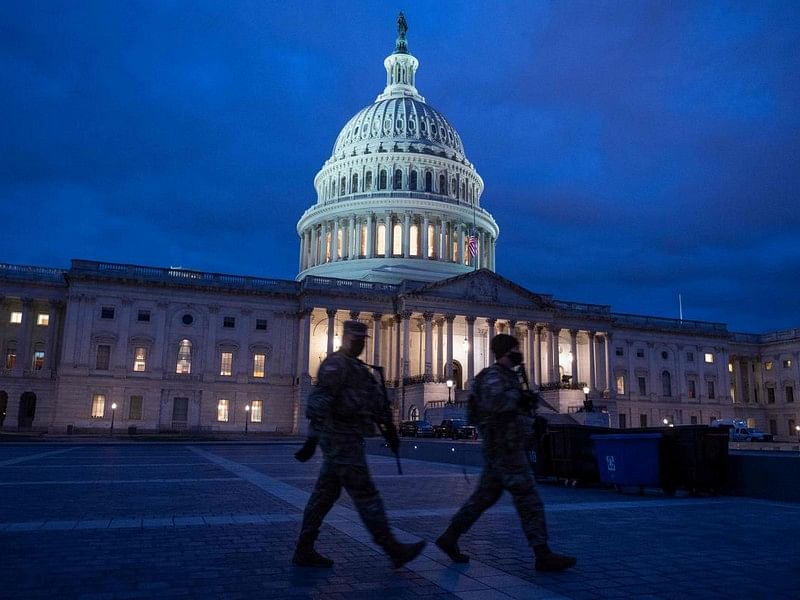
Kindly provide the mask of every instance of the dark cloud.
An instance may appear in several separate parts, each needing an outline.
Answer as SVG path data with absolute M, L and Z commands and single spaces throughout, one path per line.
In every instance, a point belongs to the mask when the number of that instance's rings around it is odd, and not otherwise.
M 411 2 L 406 5 L 411 51 L 422 61 L 417 81 L 423 95 L 455 125 L 487 188 L 481 202 L 501 224 L 497 271 L 529 289 L 572 300 L 610 304 L 616 311 L 675 316 L 680 293 L 686 317 L 727 322 L 732 329 L 755 331 L 800 325 L 795 299 L 800 292 L 800 211 L 797 207 L 800 149 L 800 8 L 791 3 L 597 2 Z M 0 142 L 0 224 L 6 262 L 66 266 L 71 257 L 196 268 L 291 279 L 297 272 L 296 220 L 315 200 L 313 181 L 343 124 L 381 91 L 385 82 L 382 59 L 394 47 L 396 7 L 377 3 L 327 2 L 54 2 L 7 3 L 0 7 L 0 107 L 5 121 Z

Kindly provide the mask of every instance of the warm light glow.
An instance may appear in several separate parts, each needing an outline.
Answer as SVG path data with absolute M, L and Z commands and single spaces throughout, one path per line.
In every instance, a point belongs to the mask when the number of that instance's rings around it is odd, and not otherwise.
M 111 406 L 112 410 L 116 410 L 117 406 L 117 405 L 118 404 L 114 403 L 113 402 Z
M 584 385 L 582 389 L 583 393 L 586 395 L 588 395 L 590 391 L 590 389 L 588 385 Z
M 341 339 L 339 335 L 335 335 L 334 337 L 334 341 L 333 350 L 336 351 L 341 347 Z
M 226 399 L 220 399 L 217 407 L 218 411 L 217 420 L 219 422 L 229 422 L 228 413 L 229 401 Z
M 250 411 L 250 406 L 249 404 L 245 406 L 245 411 L 248 412 Z
M 668 418 L 664 418 L 662 422 L 665 424 L 663 425 L 668 425 L 669 423 L 669 422 Z
M 452 379 L 448 379 L 446 382 L 446 384 L 448 388 L 452 388 L 454 386 L 454 382 Z
M 469 351 L 469 343 L 468 339 L 465 338 L 462 344 L 464 351 Z
M 12 311 L 10 314 L 10 323 L 14 324 L 18 324 L 22 322 L 22 312 Z
M 49 324 L 49 316 L 50 315 L 41 313 L 37 315 L 37 325 L 42 326 L 48 326 Z

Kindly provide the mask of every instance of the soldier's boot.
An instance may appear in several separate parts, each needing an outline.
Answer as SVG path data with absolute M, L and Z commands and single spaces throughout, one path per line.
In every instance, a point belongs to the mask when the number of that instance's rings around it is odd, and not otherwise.
M 542 544 L 534 547 L 535 559 L 535 569 L 538 571 L 552 572 L 565 570 L 576 565 L 577 561 L 575 557 L 559 554 L 552 551 L 547 544 Z
M 413 543 L 402 543 L 397 541 L 394 537 L 390 535 L 383 541 L 379 542 L 391 560 L 394 568 L 399 568 L 412 560 L 418 556 L 426 545 L 425 540 Z
M 292 561 L 296 566 L 318 568 L 328 568 L 333 566 L 333 561 L 317 552 L 314 547 L 314 543 L 318 535 L 318 531 L 317 532 L 301 533 L 297 545 Z
M 458 546 L 459 533 L 455 531 L 451 524 L 446 530 L 434 543 L 454 562 L 460 564 L 469 563 L 469 556 L 461 552 Z

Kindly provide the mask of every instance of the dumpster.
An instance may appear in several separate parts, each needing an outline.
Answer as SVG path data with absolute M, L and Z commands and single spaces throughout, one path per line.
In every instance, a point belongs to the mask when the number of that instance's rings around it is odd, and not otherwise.
M 662 434 L 658 433 L 639 433 L 592 435 L 590 439 L 594 442 L 598 470 L 601 481 L 613 485 L 618 488 L 637 486 L 642 493 L 645 486 L 661 486 L 660 465 L 660 449 Z
M 609 428 L 585 426 L 581 425 L 556 425 L 548 427 L 546 438 L 549 452 L 550 474 L 572 485 L 581 484 L 592 484 L 600 481 L 592 440 L 594 434 L 610 432 Z

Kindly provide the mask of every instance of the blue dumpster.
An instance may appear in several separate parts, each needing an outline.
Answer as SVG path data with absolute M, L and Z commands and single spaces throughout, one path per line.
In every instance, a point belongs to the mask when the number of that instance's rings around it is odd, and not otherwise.
M 650 433 L 632 434 L 621 434 L 592 435 L 600 477 L 601 481 L 618 487 L 631 486 L 638 486 L 641 490 L 646 486 L 661 486 L 660 467 L 660 455 L 661 433 Z

